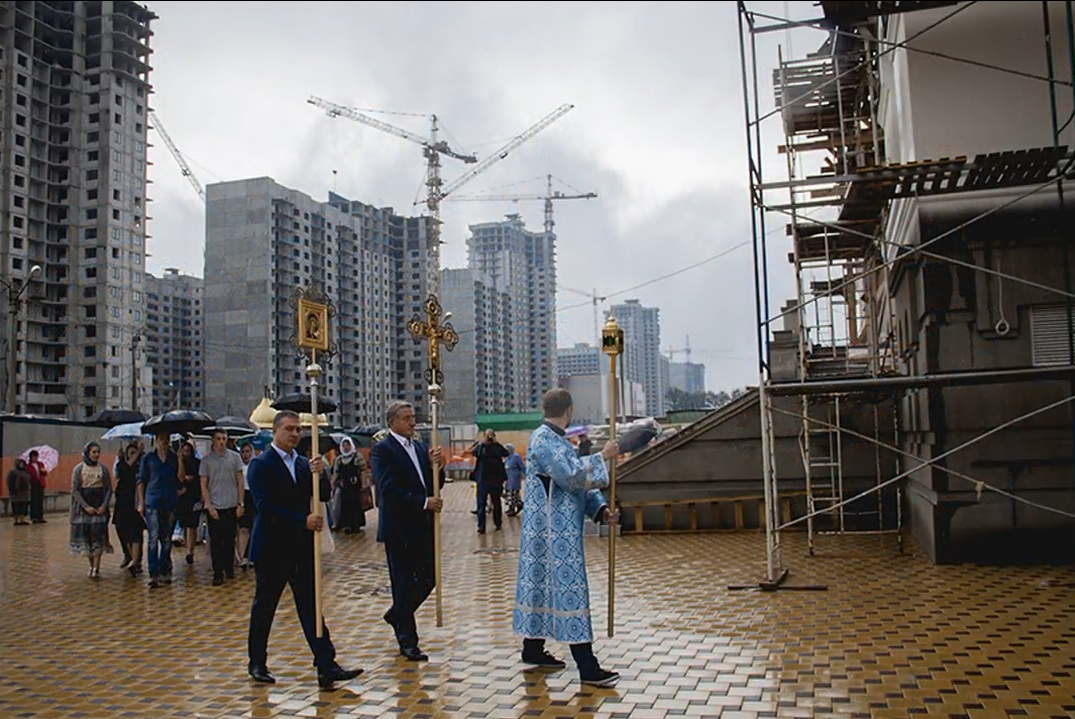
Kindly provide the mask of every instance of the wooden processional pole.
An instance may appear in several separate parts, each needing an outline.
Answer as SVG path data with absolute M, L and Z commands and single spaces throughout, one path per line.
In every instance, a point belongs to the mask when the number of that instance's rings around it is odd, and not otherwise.
M 439 398 L 442 392 L 443 376 L 440 364 L 440 344 L 450 352 L 458 342 L 458 336 L 448 319 L 452 313 L 442 314 L 442 308 L 436 294 L 430 294 L 424 304 L 425 320 L 416 314 L 408 324 L 408 328 L 413 337 L 426 339 L 428 343 L 429 364 L 425 374 L 429 394 L 431 426 L 431 449 L 439 446 Z M 435 562 L 434 566 L 436 626 L 443 627 L 441 536 L 441 512 L 433 512 Z M 440 466 L 435 464 L 433 468 L 433 496 L 440 499 Z
M 624 331 L 619 327 L 611 313 L 602 331 L 602 352 L 609 357 L 609 441 L 614 441 L 617 436 L 616 426 L 617 418 L 617 394 L 616 361 L 618 356 L 622 354 L 624 345 Z M 619 526 L 609 522 L 608 587 L 608 616 L 607 635 L 610 639 L 614 634 L 615 596 L 616 554 L 616 531 Z M 616 471 L 617 457 L 614 456 L 608 460 L 609 490 L 609 509 L 610 515 L 616 511 Z

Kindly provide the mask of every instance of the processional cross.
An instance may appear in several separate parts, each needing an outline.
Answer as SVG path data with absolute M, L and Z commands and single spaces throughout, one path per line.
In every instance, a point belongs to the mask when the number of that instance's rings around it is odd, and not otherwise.
M 443 380 L 443 374 L 441 370 L 439 345 L 443 344 L 448 351 L 452 351 L 457 343 L 459 338 L 451 323 L 446 321 L 451 313 L 442 316 L 442 307 L 436 295 L 430 294 L 426 300 L 423 307 L 426 316 L 424 321 L 417 312 L 408 324 L 408 329 L 414 338 L 424 338 L 428 341 L 429 363 L 424 377 L 429 386 L 430 394 L 434 397 L 439 394 Z
M 426 339 L 428 344 L 429 363 L 424 375 L 430 400 L 431 434 L 431 447 L 439 447 L 439 397 L 442 391 L 443 377 L 440 361 L 440 346 L 444 345 L 448 351 L 452 351 L 460 338 L 449 321 L 450 313 L 442 315 L 442 307 L 435 294 L 430 294 L 424 304 L 425 320 L 417 312 L 408 324 L 408 330 L 417 339 Z M 435 588 L 436 626 L 443 627 L 441 567 L 441 550 L 440 513 L 435 511 L 434 516 Z M 440 498 L 439 466 L 433 466 L 433 497 Z

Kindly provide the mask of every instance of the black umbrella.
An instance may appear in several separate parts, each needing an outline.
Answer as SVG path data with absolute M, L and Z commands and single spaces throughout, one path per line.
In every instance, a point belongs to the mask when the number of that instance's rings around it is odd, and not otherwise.
M 186 410 L 174 410 L 155 416 L 145 422 L 142 427 L 143 433 L 155 435 L 161 433 L 170 434 L 188 434 L 202 431 L 206 428 L 214 425 L 214 420 L 210 415 L 202 411 Z
M 338 444 L 336 440 L 331 433 L 324 429 L 319 428 L 318 435 L 318 451 L 321 455 L 337 448 Z M 307 427 L 302 430 L 301 437 L 296 449 L 299 454 L 306 455 L 309 453 L 312 443 L 312 429 Z
M 271 405 L 273 409 L 280 411 L 291 411 L 301 413 L 310 413 L 312 408 L 311 399 L 311 395 L 304 393 L 292 393 L 284 396 L 278 399 Z M 318 413 L 331 413 L 337 411 L 337 404 L 331 399 L 319 396 L 318 399 Z
M 98 412 L 87 419 L 87 422 L 93 424 L 110 428 L 119 425 L 146 421 L 146 416 L 142 413 L 134 410 L 118 409 L 106 409 Z
M 226 416 L 217 419 L 212 427 L 206 428 L 207 431 L 225 430 L 229 436 L 243 436 L 257 433 L 260 429 L 248 420 L 240 417 L 232 416 Z
M 371 437 L 381 430 L 381 427 L 375 426 L 356 426 L 347 433 L 353 436 L 360 436 Z

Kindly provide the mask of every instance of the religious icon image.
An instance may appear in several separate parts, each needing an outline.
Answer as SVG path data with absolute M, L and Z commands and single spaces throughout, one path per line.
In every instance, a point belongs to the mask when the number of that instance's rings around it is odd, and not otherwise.
M 319 319 L 316 313 L 308 313 L 306 321 L 306 339 L 313 343 L 317 343 L 320 342 L 321 336 L 321 329 Z
M 329 350 L 328 331 L 328 307 L 323 304 L 300 298 L 298 302 L 299 334 L 298 332 L 299 344 L 302 348 L 322 351 Z

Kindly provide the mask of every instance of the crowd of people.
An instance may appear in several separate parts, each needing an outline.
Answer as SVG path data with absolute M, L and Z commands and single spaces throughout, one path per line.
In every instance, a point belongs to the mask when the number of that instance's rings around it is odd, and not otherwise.
M 173 576 L 172 552 L 177 545 L 185 548 L 185 564 L 194 566 L 196 549 L 208 537 L 210 563 L 215 587 L 234 577 L 236 566 L 244 571 L 253 566 L 248 551 L 257 508 L 246 477 L 250 463 L 259 453 L 251 443 L 237 444 L 224 430 L 213 432 L 210 449 L 200 456 L 193 442 L 187 439 L 174 447 L 166 433 L 156 436 L 148 453 L 138 440 L 124 445 L 111 468 L 101 463 L 101 445 L 96 441 L 88 443 L 71 475 L 70 552 L 88 558 L 88 578 L 100 579 L 102 555 L 115 553 L 112 528 L 123 557 L 120 567 L 136 578 L 149 571 L 148 587 L 155 588 L 171 583 Z M 368 465 L 349 436 L 343 438 L 332 466 L 325 469 L 331 489 L 328 513 L 331 527 L 347 534 L 362 531 L 366 523 L 365 513 L 373 506 Z M 15 525 L 44 522 L 42 500 L 47 470 L 32 451 L 26 461 L 18 459 L 6 479 Z
M 344 439 L 331 466 L 320 456 L 307 458 L 296 452 L 301 433 L 299 414 L 285 410 L 275 416 L 271 444 L 258 454 L 249 443 L 236 451 L 225 430 L 213 430 L 211 449 L 200 457 L 190 441 L 171 447 L 169 434 L 158 434 L 147 453 L 138 441 L 124 447 L 111 470 L 101 462 L 100 444 L 89 442 L 71 476 L 70 551 L 88 558 L 88 576 L 98 580 L 103 556 L 113 552 L 110 525 L 114 526 L 124 557 L 122 565 L 134 578 L 142 574 L 144 558 L 151 588 L 172 583 L 172 534 L 177 522 L 184 536 L 187 565 L 194 565 L 200 522 L 207 523 L 214 586 L 235 577 L 235 567 L 254 567 L 256 578 L 248 632 L 248 674 L 256 683 L 276 683 L 267 665 L 268 638 L 282 591 L 289 586 L 322 690 L 358 677 L 363 670 L 342 668 L 326 624 L 318 621 L 313 543 L 335 517 L 337 529 L 349 534 L 363 530 L 372 501 L 371 484 L 377 489 L 377 541 L 384 545 L 393 601 L 382 618 L 393 629 L 402 657 L 413 662 L 429 660 L 420 645 L 415 614 L 435 588 L 434 517 L 444 506 L 435 486 L 445 483 L 443 447 L 426 448 L 415 436 L 414 407 L 400 400 L 386 409 L 387 429 L 374 438 L 369 471 L 351 439 Z M 522 662 L 554 671 L 567 666 L 545 647 L 549 639 L 568 643 L 582 683 L 603 687 L 617 683 L 619 675 L 602 667 L 595 656 L 582 539 L 584 518 L 615 525 L 620 517 L 599 492 L 608 482 L 605 461 L 614 461 L 620 450 L 616 439 L 606 442 L 599 455 L 589 455 L 589 446 L 574 447 L 566 435 L 574 407 L 569 392 L 554 388 L 544 396 L 544 423 L 530 435 L 525 463 L 510 444 L 501 446 L 491 430 L 474 447 L 478 532 L 485 533 L 487 505 L 497 530 L 502 529 L 502 501 L 506 490 L 509 516 L 521 513 L 520 544 L 512 629 L 522 640 Z M 23 462 L 8 475 L 9 492 L 21 511 L 33 474 Z M 335 510 L 326 516 L 311 507 L 315 480 L 321 498 L 330 498 Z

